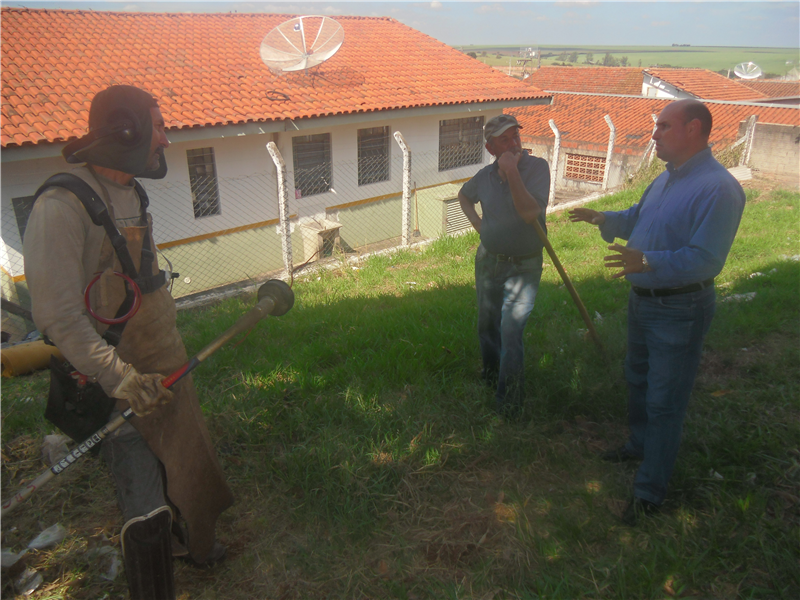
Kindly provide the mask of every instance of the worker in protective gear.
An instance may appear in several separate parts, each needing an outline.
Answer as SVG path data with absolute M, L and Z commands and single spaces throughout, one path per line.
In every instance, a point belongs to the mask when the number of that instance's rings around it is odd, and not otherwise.
M 226 549 L 214 538 L 217 517 L 234 501 L 220 467 L 189 375 L 167 390 L 160 382 L 187 362 L 186 352 L 176 326 L 176 308 L 167 286 L 168 275 L 159 270 L 145 191 L 135 178 L 163 178 L 167 172 L 164 151 L 169 145 L 158 103 L 149 93 L 135 87 L 118 85 L 99 92 L 91 103 L 88 134 L 64 147 L 63 154 L 69 163 L 84 163 L 54 183 L 52 178 L 41 187 L 28 221 L 24 239 L 25 272 L 31 296 L 33 318 L 39 330 L 56 345 L 74 370 L 89 378 L 110 399 L 111 415 L 100 415 L 105 422 L 130 406 L 136 415 L 102 442 L 101 452 L 115 479 L 118 500 L 126 523 L 120 536 L 132 600 L 174 599 L 172 555 L 181 555 L 201 567 L 223 560 Z M 134 280 L 141 290 L 141 303 L 135 315 L 123 324 L 106 325 L 101 322 L 130 312 L 133 286 L 119 272 Z M 84 300 L 84 291 L 98 272 L 100 277 Z M 94 205 L 85 198 L 94 195 Z

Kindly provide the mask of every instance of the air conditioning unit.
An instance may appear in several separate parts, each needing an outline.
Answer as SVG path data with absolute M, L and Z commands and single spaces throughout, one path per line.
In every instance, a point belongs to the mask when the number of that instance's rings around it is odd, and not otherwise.
M 418 226 L 423 237 L 436 238 L 442 235 L 453 235 L 471 229 L 471 224 L 462 210 L 458 197 L 458 193 L 463 183 L 448 183 L 437 186 L 418 190 L 415 205 L 417 212 L 415 226 Z M 476 209 L 479 215 L 482 214 L 480 204 L 476 204 Z
M 332 256 L 335 249 L 340 248 L 340 229 L 343 224 L 326 219 L 318 219 L 310 222 L 300 224 L 300 228 L 303 242 L 304 256 L 304 261 L 315 260 L 319 260 L 323 258 Z

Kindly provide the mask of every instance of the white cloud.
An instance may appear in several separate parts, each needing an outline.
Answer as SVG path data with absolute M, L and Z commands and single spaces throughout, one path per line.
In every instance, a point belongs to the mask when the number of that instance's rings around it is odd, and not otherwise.
M 430 8 L 434 10 L 438 10 L 442 8 L 442 3 L 438 1 L 432 1 L 430 4 Z
M 499 13 L 503 13 L 505 8 L 500 4 L 485 4 L 475 9 L 475 14 L 486 14 L 494 12 Z
M 649 24 L 653 27 L 660 27 L 669 26 L 671 23 L 668 21 L 654 21 Z
M 323 11 L 324 14 L 330 14 L 335 15 L 342 14 L 342 9 L 339 9 L 332 6 L 327 6 Z

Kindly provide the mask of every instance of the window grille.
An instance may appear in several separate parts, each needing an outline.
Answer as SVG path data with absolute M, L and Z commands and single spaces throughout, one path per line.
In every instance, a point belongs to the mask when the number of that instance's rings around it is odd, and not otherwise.
M 389 143 L 389 126 L 358 129 L 358 186 L 390 180 Z
M 601 183 L 603 182 L 605 169 L 606 159 L 603 157 L 573 154 L 567 154 L 565 178 Z
M 220 200 L 213 147 L 187 150 L 187 158 L 192 195 L 193 206 L 195 219 L 220 214 Z
M 293 149 L 294 176 L 295 194 L 297 198 L 319 194 L 329 191 L 332 187 L 331 137 L 330 133 L 311 135 L 299 136 L 292 139 Z
M 27 197 L 12 198 L 12 203 L 20 238 L 21 241 L 24 240 L 24 235 L 29 217 L 35 200 L 35 196 L 25 196 Z
M 439 136 L 439 172 L 473 164 L 481 164 L 483 157 L 483 151 L 484 145 L 483 134 L 484 116 L 459 119 L 441 120 Z

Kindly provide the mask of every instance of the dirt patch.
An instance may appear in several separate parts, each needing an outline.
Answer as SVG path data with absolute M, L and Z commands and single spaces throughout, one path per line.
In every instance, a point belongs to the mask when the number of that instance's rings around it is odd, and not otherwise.
M 758 191 L 764 194 L 780 189 L 784 189 L 794 191 L 800 191 L 800 179 L 796 175 L 788 174 L 776 174 L 761 172 L 753 169 L 753 180 L 741 182 L 744 189 L 750 189 Z

